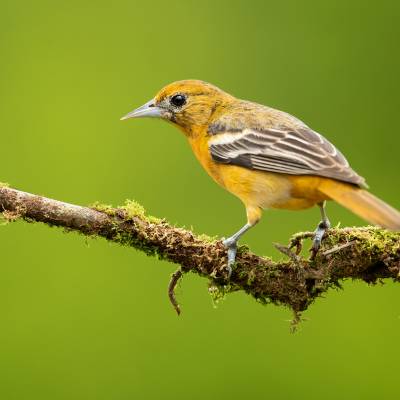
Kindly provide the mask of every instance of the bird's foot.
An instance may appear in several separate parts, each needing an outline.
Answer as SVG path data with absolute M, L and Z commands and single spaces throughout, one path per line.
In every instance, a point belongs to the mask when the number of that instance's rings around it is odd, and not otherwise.
M 227 248 L 227 255 L 228 261 L 227 266 L 228 276 L 228 280 L 229 280 L 232 274 L 232 268 L 234 264 L 236 259 L 237 247 L 237 240 L 234 238 L 229 238 L 223 241 L 223 245 Z
M 330 227 L 331 226 L 329 220 L 324 220 L 319 223 L 314 233 L 314 237 L 311 250 L 312 256 L 311 254 L 311 259 L 314 259 L 321 245 L 322 240 L 326 232 Z

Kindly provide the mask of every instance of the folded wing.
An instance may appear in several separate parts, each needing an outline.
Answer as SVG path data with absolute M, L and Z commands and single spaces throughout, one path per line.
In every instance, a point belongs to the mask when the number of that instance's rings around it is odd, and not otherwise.
M 213 160 L 220 163 L 236 165 L 256 170 L 296 175 L 314 175 L 331 178 L 361 186 L 365 186 L 365 180 L 352 170 L 344 156 L 326 139 L 306 126 L 294 128 L 290 127 L 286 128 L 281 126 L 277 129 L 273 128 L 244 128 L 240 130 L 235 128 L 231 130 L 225 125 L 223 130 L 219 134 L 214 127 L 213 135 L 209 141 L 209 148 Z

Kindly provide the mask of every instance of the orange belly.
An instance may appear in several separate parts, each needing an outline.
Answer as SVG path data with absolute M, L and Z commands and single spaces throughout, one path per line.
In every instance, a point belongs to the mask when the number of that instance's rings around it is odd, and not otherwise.
M 245 204 L 246 208 L 250 207 L 291 209 L 294 210 L 308 208 L 328 198 L 318 191 L 318 186 L 322 178 L 315 176 L 310 176 L 302 175 L 298 176 L 252 170 L 246 168 L 233 165 L 228 165 L 214 162 L 211 157 L 206 138 L 193 140 L 189 137 L 189 142 L 196 156 L 204 168 L 213 179 L 219 184 L 238 197 Z

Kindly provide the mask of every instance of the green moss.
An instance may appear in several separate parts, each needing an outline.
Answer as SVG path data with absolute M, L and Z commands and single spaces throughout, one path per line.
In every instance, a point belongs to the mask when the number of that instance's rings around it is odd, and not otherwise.
M 290 322 L 290 332 L 294 334 L 295 333 L 299 330 L 300 324 L 303 321 L 305 321 L 305 319 L 301 318 L 301 313 L 297 311 L 293 311 L 293 318 Z
M 116 212 L 114 208 L 110 205 L 103 204 L 99 202 L 96 202 L 90 205 L 89 206 L 89 207 L 96 210 L 107 214 L 111 216 L 114 216 Z
M 161 259 L 162 258 L 158 252 L 156 247 L 148 244 L 144 241 L 139 238 L 125 232 L 119 231 L 114 236 L 113 240 L 121 244 L 119 245 L 132 247 L 138 250 L 143 251 L 146 255 L 151 256 L 156 256 Z
M 370 256 L 374 256 L 380 254 L 389 250 L 393 251 L 393 246 L 397 246 L 398 242 L 398 232 L 395 232 L 375 227 L 370 226 L 360 230 L 356 230 L 348 232 L 344 232 L 343 235 L 333 235 L 329 236 L 327 241 L 331 246 L 342 243 L 342 244 L 346 241 L 357 241 L 360 251 L 367 252 Z
M 114 208 L 110 205 L 100 203 L 96 202 L 90 205 L 90 207 L 98 211 L 106 213 L 107 215 L 114 216 L 118 214 L 117 210 L 121 209 L 125 211 L 127 220 L 131 220 L 135 217 L 140 218 L 150 223 L 156 224 L 162 222 L 162 219 L 150 215 L 146 215 L 145 209 L 142 205 L 137 202 L 133 200 L 126 200 L 124 205 L 118 208 Z
M 281 275 L 281 271 L 278 267 L 274 268 L 271 267 L 266 270 L 265 269 L 265 274 L 267 278 L 276 278 L 280 276 Z
M 163 220 L 159 218 L 154 216 L 148 215 L 146 218 L 148 222 L 155 224 L 162 223 Z
M 244 244 L 243 245 L 239 245 L 237 249 L 237 254 L 243 254 L 250 251 L 250 249 L 248 245 Z
M 251 286 L 254 281 L 256 277 L 256 274 L 254 270 L 250 270 L 247 276 L 247 285 L 250 286 Z
M 198 239 L 204 242 L 209 243 L 211 244 L 216 242 L 218 240 L 218 236 L 210 236 L 206 234 L 201 234 L 197 236 Z
M 219 285 L 213 282 L 210 282 L 209 287 L 209 293 L 210 293 L 214 309 L 215 307 L 216 309 L 218 305 L 224 300 L 225 300 L 227 294 L 231 291 L 230 289 L 230 285 L 224 286 Z
M 143 206 L 137 202 L 133 200 L 126 200 L 124 206 L 120 207 L 124 210 L 125 210 L 128 218 L 131 219 L 134 217 L 138 217 L 144 219 L 145 219 L 145 210 Z
M 156 216 L 146 215 L 146 213 L 145 208 L 140 204 L 134 200 L 129 200 L 129 199 L 125 201 L 125 205 L 121 207 L 122 209 L 126 211 L 128 218 L 131 219 L 134 217 L 138 217 L 150 223 L 156 224 L 162 222 L 162 219 L 155 217 Z
M 249 266 L 246 262 L 242 265 L 235 265 L 237 277 L 234 282 L 226 285 L 223 279 L 217 278 L 211 273 L 208 277 L 212 277 L 210 281 L 209 292 L 215 307 L 225 299 L 226 295 L 238 290 L 243 290 L 261 304 L 287 305 L 295 312 L 291 325 L 292 331 L 296 330 L 301 321 L 300 312 L 304 310 L 330 288 L 340 288 L 338 281 L 341 275 L 352 276 L 352 267 L 361 278 L 370 283 L 377 280 L 373 272 L 362 269 L 374 264 L 376 260 L 384 260 L 393 256 L 400 248 L 399 233 L 374 227 L 356 228 L 348 228 L 340 229 L 336 228 L 330 229 L 328 234 L 323 240 L 321 249 L 314 260 L 309 259 L 308 246 L 302 246 L 304 239 L 313 239 L 313 232 L 304 232 L 293 235 L 290 242 L 294 253 L 296 246 L 299 251 L 298 260 L 295 256 L 288 261 L 276 263 L 267 257 L 258 265 Z M 155 243 L 163 227 L 151 227 L 147 224 L 137 223 L 132 233 L 122 230 L 120 218 L 135 222 L 135 218 L 150 223 L 161 223 L 162 221 L 157 218 L 147 216 L 144 207 L 132 200 L 127 200 L 123 207 L 115 209 L 108 205 L 96 203 L 92 206 L 97 210 L 120 217 L 115 219 L 115 230 L 112 240 L 126 246 L 134 247 L 150 256 L 155 256 L 162 259 L 166 257 Z M 195 238 L 206 243 L 215 243 L 219 238 L 206 235 L 200 235 Z M 238 254 L 245 257 L 249 250 L 247 246 L 243 245 L 238 248 Z M 329 268 L 326 268 L 327 262 L 324 251 L 333 249 L 337 246 L 339 250 L 329 253 Z M 340 247 L 350 242 L 355 242 L 355 247 L 347 246 L 347 251 L 342 251 Z M 353 259 L 362 260 L 359 272 L 356 265 L 351 265 Z M 290 285 L 285 283 L 285 273 L 287 273 Z M 200 275 L 207 276 L 201 269 Z M 338 268 L 331 267 L 332 263 Z
M 0 225 L 3 226 L 15 221 L 22 216 L 21 215 L 19 212 L 15 211 L 10 211 L 6 210 L 1 213 L 0 214 Z
M 117 208 L 114 208 L 109 205 L 96 202 L 90 207 L 111 216 L 117 216 L 126 220 L 127 221 L 132 221 L 135 217 L 152 224 L 162 223 L 161 219 L 151 216 L 146 216 L 145 210 L 143 206 L 133 200 L 126 200 L 125 205 Z M 149 244 L 147 239 L 143 238 L 141 234 L 133 235 L 129 232 L 125 232 L 120 229 L 118 221 L 116 219 L 115 226 L 115 233 L 112 240 L 123 246 L 127 246 L 135 248 L 145 253 L 150 256 L 155 256 L 162 260 L 163 256 L 159 254 L 157 246 Z M 143 232 L 145 238 L 147 233 Z

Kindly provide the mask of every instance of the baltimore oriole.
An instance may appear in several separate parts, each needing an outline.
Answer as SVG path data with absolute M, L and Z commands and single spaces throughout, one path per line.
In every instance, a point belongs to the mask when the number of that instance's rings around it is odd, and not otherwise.
M 317 252 L 325 232 L 331 226 L 325 211 L 325 200 L 334 200 L 369 222 L 393 230 L 400 230 L 400 213 L 386 203 L 369 193 L 364 179 L 351 169 L 345 157 L 326 139 L 296 118 L 282 111 L 248 101 L 238 99 L 208 83 L 196 80 L 184 80 L 167 85 L 152 100 L 121 118 L 159 117 L 176 125 L 184 132 L 196 156 L 209 175 L 218 183 L 239 198 L 246 205 L 247 223 L 236 233 L 223 242 L 228 249 L 228 270 L 230 276 L 236 255 L 237 243 L 240 237 L 260 220 L 263 208 L 278 208 L 296 210 L 308 208 L 315 205 L 319 206 L 322 219 L 315 232 L 312 251 Z

